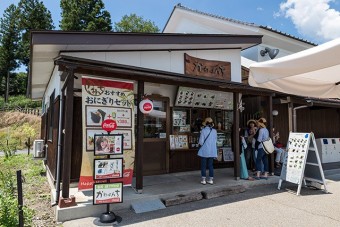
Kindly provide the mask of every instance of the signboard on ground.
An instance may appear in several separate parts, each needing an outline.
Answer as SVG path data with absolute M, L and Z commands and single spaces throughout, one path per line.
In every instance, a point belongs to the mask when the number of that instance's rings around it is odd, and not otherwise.
M 287 151 L 285 155 L 284 163 L 282 167 L 278 189 L 280 189 L 283 180 L 299 185 L 298 188 L 297 194 L 299 196 L 302 184 L 307 185 L 307 182 L 316 182 L 323 185 L 326 192 L 326 187 L 324 175 L 315 140 L 313 133 L 296 133 L 290 132 L 287 147 Z

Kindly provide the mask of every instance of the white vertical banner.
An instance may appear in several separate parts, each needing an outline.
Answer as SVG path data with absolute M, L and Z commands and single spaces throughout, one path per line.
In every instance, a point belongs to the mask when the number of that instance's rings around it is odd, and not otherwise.
M 83 152 L 82 159 L 81 171 L 78 188 L 80 190 L 92 190 L 94 182 L 93 177 L 94 150 L 95 144 L 94 136 L 97 135 L 106 134 L 106 132 L 102 130 L 101 125 L 102 122 L 107 119 L 114 119 L 117 123 L 118 128 L 110 133 L 115 134 L 117 132 L 124 135 L 123 174 L 123 181 L 124 185 L 131 185 L 132 181 L 135 155 L 134 137 L 134 105 L 133 82 L 119 81 L 115 80 L 101 79 L 83 76 L 82 79 L 82 112 L 83 144 L 82 148 Z M 122 181 L 120 180 L 112 179 L 110 182 Z M 96 183 L 102 182 L 99 179 Z

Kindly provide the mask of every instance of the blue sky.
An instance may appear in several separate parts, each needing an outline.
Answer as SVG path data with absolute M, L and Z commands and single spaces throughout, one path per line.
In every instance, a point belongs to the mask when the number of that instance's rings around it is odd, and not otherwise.
M 121 20 L 123 15 L 134 13 L 144 18 L 152 21 L 162 30 L 175 5 L 179 3 L 189 8 L 246 22 L 254 23 L 258 25 L 269 26 L 277 30 L 317 43 L 321 43 L 335 38 L 340 37 L 340 0 L 181 0 L 103 0 L 106 9 L 110 12 L 113 23 Z M 59 25 L 61 9 L 58 0 L 42 0 L 49 11 L 51 11 L 55 27 L 59 30 Z M 0 0 L 0 16 L 2 16 L 4 10 L 11 4 L 17 4 L 20 0 Z

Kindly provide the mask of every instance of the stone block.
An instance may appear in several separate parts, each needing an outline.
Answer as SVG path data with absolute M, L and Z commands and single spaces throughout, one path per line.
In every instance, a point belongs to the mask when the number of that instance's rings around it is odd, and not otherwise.
M 176 196 L 166 198 L 162 198 L 162 200 L 166 207 L 171 206 L 177 205 L 190 202 L 201 200 L 203 199 L 202 193 L 200 192 L 193 192 L 191 193 L 184 194 L 174 195 Z
M 225 196 L 241 193 L 245 191 L 245 187 L 240 185 L 240 186 L 222 187 L 215 188 L 202 191 L 202 194 L 204 199 L 208 199 Z

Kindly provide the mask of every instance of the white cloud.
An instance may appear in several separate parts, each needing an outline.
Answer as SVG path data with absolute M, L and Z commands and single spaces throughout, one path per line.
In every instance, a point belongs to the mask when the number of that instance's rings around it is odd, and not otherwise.
M 261 7 L 257 7 L 257 11 L 262 11 L 265 10 Z
M 325 41 L 331 40 L 340 37 L 340 12 L 334 9 L 330 8 L 330 4 L 328 4 L 334 0 L 288 0 L 280 4 L 280 13 L 286 17 L 291 19 L 299 32 L 305 36 L 307 36 L 314 40 Z

